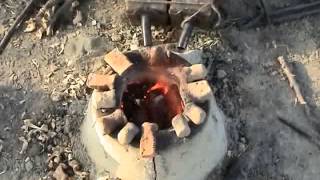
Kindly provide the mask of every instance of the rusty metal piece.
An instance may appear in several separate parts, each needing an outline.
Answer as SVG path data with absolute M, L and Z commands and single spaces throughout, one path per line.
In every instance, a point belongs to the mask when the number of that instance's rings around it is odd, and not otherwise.
M 155 136 L 158 130 L 159 129 L 157 124 L 153 123 L 146 122 L 142 124 L 142 136 L 140 140 L 140 153 L 143 158 L 153 158 L 156 154 L 156 136 Z

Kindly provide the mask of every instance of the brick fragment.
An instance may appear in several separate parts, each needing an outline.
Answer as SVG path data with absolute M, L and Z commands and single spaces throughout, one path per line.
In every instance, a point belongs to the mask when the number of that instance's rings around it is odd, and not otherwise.
M 127 57 L 117 49 L 112 50 L 112 51 L 105 55 L 104 59 L 109 66 L 117 73 L 120 75 L 122 75 L 127 69 L 133 65 Z
M 123 145 L 126 145 L 131 143 L 131 142 L 134 138 L 139 132 L 139 128 L 133 123 L 132 122 L 128 122 L 120 131 L 117 136 L 118 140 L 119 143 Z
M 99 130 L 102 135 L 109 134 L 113 133 L 115 130 L 119 129 L 124 126 L 127 122 L 127 119 L 124 113 L 121 109 L 117 109 L 111 114 L 106 116 L 98 117 L 95 125 L 97 126 Z
M 177 136 L 180 138 L 186 137 L 190 135 L 191 131 L 187 121 L 183 115 L 181 114 L 179 114 L 175 116 L 172 120 L 172 125 L 175 131 Z
M 201 103 L 206 101 L 210 99 L 213 95 L 213 93 L 209 84 L 208 81 L 204 80 L 200 80 L 202 81 L 191 82 L 193 83 L 188 83 L 187 86 L 188 92 L 190 96 L 193 100 Z
M 142 136 L 140 140 L 140 153 L 143 158 L 153 158 L 156 154 L 156 136 L 155 136 L 158 130 L 158 124 L 146 122 L 142 124 Z
M 117 75 L 104 75 L 100 74 L 90 73 L 87 80 L 87 86 L 90 88 L 99 90 L 103 91 L 107 90 L 112 89 L 114 88 L 114 84 L 116 76 Z
M 115 108 L 117 106 L 116 91 L 113 89 L 109 91 L 93 91 L 92 96 L 93 103 L 93 107 L 97 109 L 106 109 Z
M 183 114 L 184 115 L 191 120 L 194 124 L 199 125 L 204 122 L 204 121 L 206 117 L 206 112 L 201 108 L 193 103 L 190 103 L 186 105 Z

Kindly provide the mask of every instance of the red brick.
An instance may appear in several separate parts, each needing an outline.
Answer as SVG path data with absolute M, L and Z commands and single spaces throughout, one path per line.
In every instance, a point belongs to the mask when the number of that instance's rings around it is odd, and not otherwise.
M 107 54 L 106 54 L 104 59 L 109 66 L 116 72 L 120 75 L 122 75 L 127 69 L 133 65 L 127 57 L 117 49 L 115 49 L 113 50 Z
M 114 80 L 115 82 L 116 75 L 104 75 L 92 73 L 90 74 L 89 75 L 87 81 L 87 86 L 90 88 L 100 90 L 104 90 L 102 91 L 113 89 L 114 85 Z
M 140 140 L 140 153 L 143 158 L 153 158 L 156 154 L 156 135 L 155 135 L 158 130 L 158 125 L 154 123 L 150 123 L 146 122 L 142 124 L 143 132 L 142 136 Z

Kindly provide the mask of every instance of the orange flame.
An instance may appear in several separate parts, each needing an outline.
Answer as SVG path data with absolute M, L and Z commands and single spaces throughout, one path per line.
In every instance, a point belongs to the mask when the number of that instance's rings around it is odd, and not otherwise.
M 158 81 L 157 83 L 150 88 L 147 92 L 148 93 L 149 93 L 156 90 L 160 90 L 162 94 L 166 95 L 168 93 L 169 89 L 168 84 L 162 81 Z

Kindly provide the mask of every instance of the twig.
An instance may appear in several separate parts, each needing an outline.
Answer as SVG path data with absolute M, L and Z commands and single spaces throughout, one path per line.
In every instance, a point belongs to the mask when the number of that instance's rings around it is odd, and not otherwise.
M 59 3 L 63 1 L 61 0 L 48 0 L 45 4 L 39 11 L 37 14 L 35 19 L 38 20 L 41 18 L 41 17 L 45 12 L 47 10 L 53 6 L 54 6 Z
M 27 14 L 33 7 L 33 5 L 39 0 L 31 0 L 29 3 L 23 10 L 16 19 L 14 23 L 10 28 L 3 38 L 0 43 L 0 56 L 4 50 L 12 37 L 15 31 L 21 23 L 23 21 L 26 19 L 27 19 Z
M 307 104 L 302 94 L 299 86 L 297 82 L 294 77 L 296 75 L 292 74 L 292 73 L 288 65 L 283 57 L 284 56 L 281 56 L 277 58 L 278 62 L 280 63 L 281 67 L 289 82 L 289 86 L 292 88 L 295 93 L 297 99 L 300 104 Z

